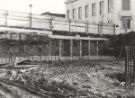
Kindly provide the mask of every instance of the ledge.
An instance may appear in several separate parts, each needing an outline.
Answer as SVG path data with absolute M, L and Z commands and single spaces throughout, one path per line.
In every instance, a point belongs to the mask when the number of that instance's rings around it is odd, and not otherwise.
M 66 0 L 65 3 L 66 4 L 68 4 L 72 2 L 79 1 L 77 0 Z
M 98 41 L 108 41 L 108 39 L 107 38 L 103 38 L 93 37 L 87 37 L 73 36 L 68 36 L 64 37 L 66 36 L 56 35 L 48 35 L 49 38 L 56 39 L 69 40 L 85 40 Z

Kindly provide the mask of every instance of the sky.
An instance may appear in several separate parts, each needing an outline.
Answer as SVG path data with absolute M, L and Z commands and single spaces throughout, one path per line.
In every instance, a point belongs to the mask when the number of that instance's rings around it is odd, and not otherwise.
M 31 3 L 33 5 L 32 10 L 32 12 L 36 14 L 40 14 L 47 11 L 55 13 L 65 13 L 65 6 L 64 4 L 65 0 L 0 0 L 0 9 L 3 9 L 15 11 L 28 12 L 30 11 L 29 4 Z

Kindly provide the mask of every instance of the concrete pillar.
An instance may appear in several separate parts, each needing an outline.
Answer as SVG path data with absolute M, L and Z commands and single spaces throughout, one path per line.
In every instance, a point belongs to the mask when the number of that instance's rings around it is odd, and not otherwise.
M 22 33 L 19 33 L 19 40 L 22 40 Z
M 13 33 L 10 33 L 10 39 L 13 39 Z
M 29 28 L 32 28 L 32 15 L 33 17 L 32 12 L 32 7 L 33 7 L 31 3 L 29 6 L 30 7 L 29 20 Z
M 62 40 L 60 38 L 59 43 L 59 55 L 61 58 L 62 54 Z
M 50 26 L 50 30 L 52 30 L 54 26 L 53 23 L 53 18 L 51 17 L 50 21 L 49 19 Z
M 50 38 L 49 45 L 49 56 L 51 56 L 52 46 L 52 40 Z
M 80 57 L 82 57 L 82 40 L 80 40 Z
M 73 54 L 73 40 L 70 40 L 70 55 L 72 58 Z
M 9 25 L 8 24 L 8 10 L 6 10 L 5 15 L 5 26 Z
M 96 55 L 99 56 L 99 43 L 100 42 L 96 41 Z
M 85 26 L 85 33 L 88 33 L 89 29 L 89 23 L 90 22 L 86 21 Z
M 71 31 L 71 20 L 69 18 L 69 34 Z
M 90 56 L 91 50 L 90 52 L 91 48 L 91 43 L 89 39 L 88 44 L 88 56 Z
M 116 34 L 116 25 L 114 23 L 113 27 L 114 31 L 113 30 L 115 36 Z

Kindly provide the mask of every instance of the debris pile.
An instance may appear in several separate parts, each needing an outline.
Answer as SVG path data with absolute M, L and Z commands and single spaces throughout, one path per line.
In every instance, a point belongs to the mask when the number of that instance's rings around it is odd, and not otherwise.
M 118 96 L 121 96 L 124 92 L 124 87 L 120 87 L 121 82 L 116 79 L 111 78 L 106 74 L 110 74 L 119 72 L 123 72 L 123 70 L 118 68 L 115 68 L 119 66 L 114 66 L 107 64 L 102 63 L 98 64 L 93 64 L 89 62 L 77 61 L 79 62 L 67 63 L 58 63 L 45 64 L 41 66 L 39 66 L 35 68 L 23 69 L 11 70 L 1 69 L 0 73 L 0 80 L 13 85 L 16 85 L 25 89 L 28 91 L 44 96 L 46 98 L 118 98 Z

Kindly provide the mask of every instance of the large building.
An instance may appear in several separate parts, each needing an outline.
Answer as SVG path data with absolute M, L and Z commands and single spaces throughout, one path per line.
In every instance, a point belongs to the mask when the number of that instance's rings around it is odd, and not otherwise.
M 81 21 L 88 21 L 92 23 L 102 23 L 115 24 L 116 26 L 117 33 L 123 33 L 126 31 L 123 29 L 127 28 L 127 31 L 135 31 L 135 12 L 135 0 L 66 0 L 65 5 L 66 3 L 66 17 L 74 20 Z

